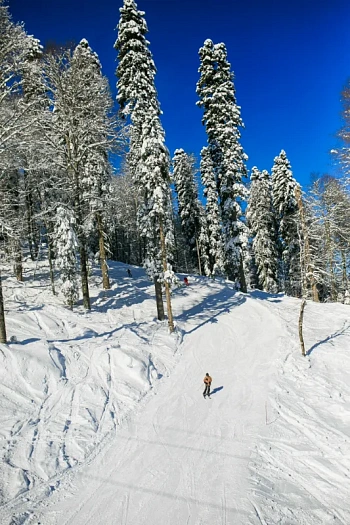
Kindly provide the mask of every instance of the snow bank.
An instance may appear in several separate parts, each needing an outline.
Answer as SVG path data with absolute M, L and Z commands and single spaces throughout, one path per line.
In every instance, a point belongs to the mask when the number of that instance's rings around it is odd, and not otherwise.
M 286 336 L 280 351 L 277 383 L 273 386 L 267 407 L 268 436 L 263 437 L 256 448 L 252 469 L 252 481 L 262 523 L 292 525 L 322 525 L 339 523 L 346 525 L 350 523 L 350 314 L 349 307 L 337 304 L 322 304 L 308 303 L 305 312 L 304 331 L 308 354 L 307 358 L 301 357 L 297 337 L 297 328 L 299 301 L 285 298 L 281 306 L 271 304 L 286 323 Z

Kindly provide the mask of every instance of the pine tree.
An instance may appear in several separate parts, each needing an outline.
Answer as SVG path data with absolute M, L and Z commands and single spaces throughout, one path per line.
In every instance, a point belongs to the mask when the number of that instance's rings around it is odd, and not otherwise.
M 266 170 L 260 171 L 254 166 L 251 175 L 251 186 L 248 207 L 246 215 L 251 235 L 253 236 L 252 244 L 257 272 L 259 288 L 267 292 L 274 293 L 278 292 L 277 279 L 278 260 L 277 253 L 277 232 L 275 218 L 272 203 L 272 197 L 270 176 Z
M 75 218 L 72 210 L 62 207 L 57 208 L 56 225 L 54 236 L 54 240 L 56 251 L 56 262 L 60 272 L 62 283 L 61 291 L 64 296 L 66 304 L 72 309 L 78 298 L 77 271 L 77 263 L 76 254 L 78 247 L 78 242 L 75 231 Z
M 195 268 L 197 265 L 201 272 L 201 262 L 200 235 L 201 226 L 200 217 L 200 206 L 198 198 L 198 190 L 195 183 L 194 176 L 195 175 L 194 158 L 189 155 L 182 149 L 177 149 L 174 154 L 173 161 L 173 174 L 179 209 L 179 214 L 181 218 L 182 229 L 185 238 L 191 250 L 192 262 Z
M 101 66 L 97 54 L 92 51 L 86 39 L 83 39 L 74 51 L 71 63 L 71 68 L 76 70 L 86 88 L 81 90 L 79 105 L 85 108 L 84 119 L 85 126 L 91 122 L 96 128 L 86 135 L 85 143 L 88 150 L 82 168 L 82 176 L 81 185 L 83 206 L 88 212 L 87 216 L 91 219 L 89 224 L 93 224 L 98 236 L 99 246 L 99 255 L 104 289 L 110 289 L 106 251 L 106 239 L 103 213 L 111 171 L 108 156 L 112 146 L 110 142 L 111 138 L 108 134 L 112 131 L 115 123 L 110 114 L 112 106 L 112 101 L 110 97 L 108 82 L 102 75 Z M 86 235 L 89 228 L 85 228 Z
M 273 202 L 279 232 L 282 281 L 283 289 L 290 295 L 299 296 L 301 291 L 300 286 L 300 253 L 298 230 L 298 209 L 295 194 L 297 183 L 292 174 L 291 166 L 283 149 L 279 156 L 275 157 L 272 172 L 272 180 Z
M 200 168 L 202 183 L 204 187 L 204 194 L 206 198 L 206 213 L 209 253 L 209 261 L 208 268 L 210 276 L 220 275 L 224 275 L 224 263 L 225 259 L 221 225 L 221 215 L 218 201 L 218 197 L 214 173 L 214 169 L 211 155 L 208 147 L 202 149 L 201 154 L 201 159 Z
M 146 240 L 146 257 L 145 266 L 149 275 L 153 277 L 155 283 L 158 313 L 158 318 L 163 318 L 160 282 L 168 268 L 166 243 L 172 236 L 167 230 L 169 211 L 170 160 L 169 153 L 164 143 L 164 133 L 160 120 L 161 113 L 154 81 L 156 69 L 145 35 L 148 31 L 143 11 L 138 11 L 136 3 L 132 0 L 124 0 L 123 6 L 120 10 L 120 20 L 118 26 L 118 37 L 114 47 L 118 51 L 117 84 L 118 93 L 117 97 L 123 116 L 131 120 L 131 141 L 128 161 L 129 167 L 133 172 L 134 180 L 139 192 L 139 211 L 138 216 L 140 233 Z M 169 284 L 164 280 L 166 291 L 170 331 L 173 331 Z
M 247 158 L 240 143 L 240 136 L 239 127 L 243 126 L 240 114 L 240 109 L 236 102 L 235 89 L 230 64 L 227 59 L 227 50 L 223 43 L 214 45 L 211 40 L 206 40 L 199 52 L 201 61 L 200 72 L 201 76 L 197 86 L 197 93 L 200 99 L 197 104 L 204 109 L 203 123 L 206 127 L 208 138 L 209 151 L 211 155 L 221 210 L 225 256 L 225 268 L 227 276 L 231 279 L 240 281 L 242 291 L 246 291 L 246 284 L 243 266 L 243 253 L 242 246 L 247 240 L 246 226 L 242 219 L 242 201 L 247 198 L 247 191 L 241 179 L 246 176 L 245 162 Z
M 79 242 L 81 279 L 84 307 L 90 310 L 90 302 L 88 280 L 88 239 L 94 219 L 99 237 L 101 258 L 101 241 L 104 245 L 104 228 L 101 222 L 106 180 L 109 178 L 108 152 L 112 150 L 116 137 L 116 122 L 110 111 L 112 105 L 107 79 L 101 75 L 101 65 L 97 56 L 84 38 L 73 52 L 67 50 L 55 55 L 47 55 L 45 59 L 45 72 L 48 84 L 48 91 L 52 93 L 49 99 L 51 105 L 46 112 L 46 120 L 43 125 L 45 133 L 52 138 L 46 151 L 45 167 L 58 175 L 56 190 L 60 188 L 60 202 L 74 208 L 76 220 L 76 231 Z M 107 264 L 102 264 L 103 273 Z

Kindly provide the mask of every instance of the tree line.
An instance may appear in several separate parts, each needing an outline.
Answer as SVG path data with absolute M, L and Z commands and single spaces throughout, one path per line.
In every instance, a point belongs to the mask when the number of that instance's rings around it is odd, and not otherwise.
M 338 133 L 343 145 L 335 152 L 343 176 L 316 176 L 309 189 L 303 192 L 293 176 L 290 163 L 284 150 L 274 159 L 271 174 L 254 166 L 248 178 L 247 157 L 241 144 L 241 108 L 237 105 L 234 77 L 224 44 L 206 40 L 199 51 L 198 105 L 207 136 L 199 160 L 179 147 L 172 158 L 166 146 L 155 79 L 156 68 L 146 35 L 148 30 L 144 12 L 139 11 L 134 0 L 123 0 L 115 46 L 117 57 L 117 108 L 111 97 L 108 79 L 103 74 L 98 56 L 85 38 L 76 45 L 42 47 L 37 39 L 27 34 L 23 25 L 14 23 L 4 0 L 0 0 L 0 231 L 1 259 L 11 263 L 17 280 L 23 280 L 23 253 L 28 253 L 33 261 L 47 257 L 53 295 L 60 292 L 67 306 L 72 309 L 81 293 L 85 309 L 90 309 L 89 277 L 92 261 L 99 260 L 104 290 L 110 288 L 107 258 L 144 267 L 154 283 L 158 318 L 164 320 L 163 289 L 166 296 L 168 323 L 172 332 L 171 289 L 177 271 L 230 279 L 244 292 L 253 287 L 271 293 L 283 292 L 296 297 L 311 297 L 315 300 L 349 302 L 349 230 L 350 226 L 348 170 L 349 158 L 349 87 L 344 90 L 344 128 Z M 0 341 L 6 342 L 5 318 L 0 276 Z M 115 156 L 121 157 L 120 168 L 115 167 Z

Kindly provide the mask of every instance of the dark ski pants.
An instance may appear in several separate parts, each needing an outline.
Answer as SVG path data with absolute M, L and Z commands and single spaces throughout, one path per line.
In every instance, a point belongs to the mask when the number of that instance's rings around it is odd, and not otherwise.
M 209 397 L 210 393 L 210 386 L 211 386 L 210 384 L 206 384 L 205 387 L 203 394 L 204 396 L 208 395 Z

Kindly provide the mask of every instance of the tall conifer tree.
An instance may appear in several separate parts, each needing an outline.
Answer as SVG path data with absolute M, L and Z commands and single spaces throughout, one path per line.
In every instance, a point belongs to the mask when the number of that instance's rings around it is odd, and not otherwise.
M 108 171 L 107 153 L 112 147 L 115 136 L 115 122 L 109 113 L 112 104 L 107 79 L 101 75 L 101 66 L 97 56 L 84 38 L 72 53 L 70 50 L 54 55 L 47 55 L 45 62 L 45 70 L 49 90 L 53 93 L 49 100 L 52 105 L 46 113 L 46 133 L 52 137 L 51 148 L 47 148 L 46 166 L 52 166 L 61 175 L 57 183 L 61 191 L 60 199 L 63 204 L 67 204 L 74 209 L 76 234 L 79 241 L 82 289 L 84 306 L 89 310 L 90 302 L 88 280 L 88 235 L 91 223 L 91 215 L 101 210 L 101 201 L 104 190 L 104 180 Z
M 278 227 L 280 247 L 281 268 L 283 287 L 288 294 L 297 296 L 300 295 L 300 252 L 298 228 L 298 209 L 295 194 L 297 183 L 292 174 L 291 166 L 284 150 L 281 150 L 280 154 L 274 159 L 274 164 L 272 170 L 272 178 L 273 204 L 276 216 Z
M 246 243 L 247 237 L 246 227 L 242 219 L 243 214 L 241 204 L 247 196 L 247 191 L 241 179 L 246 176 L 245 162 L 247 158 L 240 143 L 240 134 L 239 127 L 243 126 L 240 114 L 240 109 L 236 102 L 235 91 L 231 66 L 227 59 L 227 51 L 224 43 L 214 44 L 208 38 L 199 52 L 201 63 L 199 71 L 201 75 L 197 85 L 197 93 L 200 99 L 197 104 L 204 109 L 203 122 L 207 130 L 209 151 L 211 155 L 221 210 L 225 256 L 225 271 L 230 279 L 239 281 L 242 290 L 246 291 L 246 284 L 243 267 L 243 254 L 242 245 Z
M 76 254 L 78 247 L 78 242 L 75 231 L 75 219 L 73 210 L 66 207 L 60 206 L 57 210 L 54 240 L 56 251 L 56 257 L 57 265 L 60 271 L 62 283 L 61 291 L 65 299 L 67 306 L 72 309 L 78 298 L 77 269 L 77 263 Z
M 252 245 L 257 272 L 259 288 L 267 292 L 275 293 L 278 291 L 277 280 L 277 268 L 278 264 L 277 253 L 277 234 L 275 218 L 272 203 L 272 197 L 270 176 L 266 170 L 260 171 L 254 166 L 251 175 L 251 186 L 248 207 L 246 215 L 250 231 L 253 238 Z
M 170 156 L 165 144 L 164 132 L 160 120 L 161 113 L 154 81 L 156 70 L 146 37 L 148 30 L 143 11 L 138 11 L 136 3 L 132 0 L 124 0 L 123 6 L 120 10 L 120 20 L 118 26 L 118 36 L 114 47 L 118 51 L 117 84 L 118 93 L 117 98 L 125 118 L 130 117 L 131 127 L 131 140 L 128 162 L 139 193 L 139 217 L 140 233 L 146 240 L 146 258 L 145 265 L 148 273 L 154 278 L 157 298 L 158 317 L 163 319 L 160 279 L 171 274 L 167 259 L 167 247 L 171 242 L 172 234 L 169 230 L 170 208 L 169 198 L 170 174 Z M 168 312 L 170 330 L 173 330 L 169 284 L 165 277 Z
M 225 259 L 221 223 L 221 214 L 218 202 L 218 197 L 212 158 L 208 147 L 204 147 L 201 152 L 201 159 L 200 168 L 202 183 L 204 187 L 204 194 L 206 198 L 206 217 L 208 237 L 209 255 L 209 276 L 224 275 L 224 267 Z
M 198 190 L 194 178 L 195 170 L 193 157 L 185 153 L 184 149 L 176 149 L 173 160 L 175 189 L 177 195 L 179 207 L 179 212 L 183 233 L 186 240 L 191 249 L 192 259 L 193 264 L 201 269 L 201 259 L 205 258 L 206 246 L 201 246 L 202 237 L 201 236 L 201 215 L 200 204 L 198 198 Z

